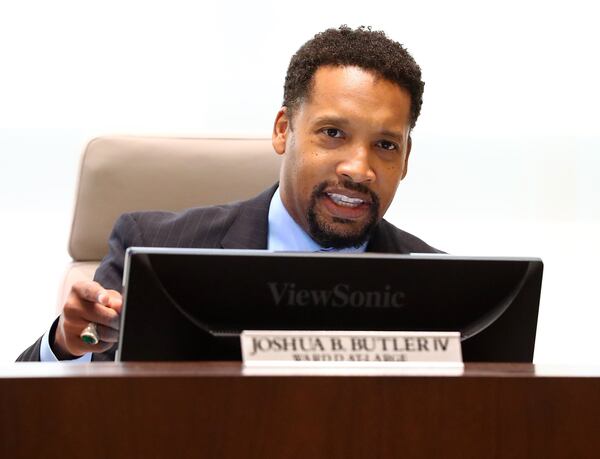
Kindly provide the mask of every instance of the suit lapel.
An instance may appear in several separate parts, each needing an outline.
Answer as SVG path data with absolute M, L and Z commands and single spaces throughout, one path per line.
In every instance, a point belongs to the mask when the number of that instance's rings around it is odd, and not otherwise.
M 227 249 L 266 249 L 268 244 L 268 213 L 271 199 L 277 188 L 278 183 L 252 199 L 239 203 L 237 212 L 232 223 L 221 241 L 221 247 Z
M 385 220 L 381 220 L 374 230 L 366 250 L 367 252 L 380 253 L 405 253 L 396 243 L 395 239 L 391 233 L 389 226 L 392 226 Z

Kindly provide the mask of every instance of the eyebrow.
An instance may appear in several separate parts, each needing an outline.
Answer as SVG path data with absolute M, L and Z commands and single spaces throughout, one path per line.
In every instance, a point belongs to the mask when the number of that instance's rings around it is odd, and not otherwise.
M 347 118 L 332 116 L 321 116 L 323 117 L 318 117 L 314 122 L 314 124 L 331 124 L 338 125 L 342 126 L 351 124 L 350 123 L 350 122 Z
M 334 116 L 323 116 L 315 119 L 314 124 L 332 124 L 338 126 L 347 126 L 351 124 L 347 118 Z M 379 132 L 380 135 L 397 139 L 401 142 L 404 140 L 404 134 L 400 132 L 386 129 Z

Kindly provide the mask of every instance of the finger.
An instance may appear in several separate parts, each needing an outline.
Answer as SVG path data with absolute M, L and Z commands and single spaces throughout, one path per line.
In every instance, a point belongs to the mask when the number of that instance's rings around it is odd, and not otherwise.
M 84 307 L 81 311 L 81 315 L 80 320 L 83 320 L 85 324 L 91 322 L 111 328 L 118 331 L 120 324 L 120 316 L 117 311 L 109 307 L 97 303 L 83 302 Z
M 86 301 L 99 303 L 103 305 L 120 311 L 122 304 L 122 296 L 118 291 L 105 289 L 98 283 L 94 281 L 80 281 L 72 285 L 72 291 L 80 298 Z
M 71 292 L 64 306 L 62 315 L 65 321 L 69 323 L 79 325 L 84 322 L 93 322 L 117 329 L 119 328 L 119 313 L 115 310 L 97 303 L 83 300 L 79 298 L 76 292 Z
M 121 312 L 123 302 L 121 293 L 117 291 L 113 290 L 106 290 L 100 293 L 98 299 L 98 303 L 102 304 L 115 310 L 119 313 Z
M 92 302 L 98 302 L 99 296 L 104 294 L 106 291 L 100 284 L 94 281 L 81 281 L 73 284 L 71 291 L 79 298 L 85 301 Z
M 113 343 L 118 342 L 119 338 L 119 331 L 113 328 L 104 326 L 98 324 L 96 328 L 98 337 L 100 342 Z

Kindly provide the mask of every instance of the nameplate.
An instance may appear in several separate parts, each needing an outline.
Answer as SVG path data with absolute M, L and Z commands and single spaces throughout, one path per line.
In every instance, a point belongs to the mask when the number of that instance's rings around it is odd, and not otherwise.
M 241 335 L 241 344 L 243 363 L 248 366 L 329 366 L 327 365 L 366 367 L 372 366 L 435 365 L 451 365 L 462 364 L 462 356 L 459 332 L 405 332 L 359 331 L 262 331 L 244 331 Z

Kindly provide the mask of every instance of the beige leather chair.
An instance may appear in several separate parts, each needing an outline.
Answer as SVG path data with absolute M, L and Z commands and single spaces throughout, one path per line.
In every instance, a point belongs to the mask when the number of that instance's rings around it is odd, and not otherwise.
M 101 259 L 106 255 L 108 248 L 107 240 L 115 220 L 122 213 L 135 210 L 180 210 L 186 208 L 225 203 L 252 197 L 277 181 L 281 158 L 274 153 L 270 139 L 134 137 L 101 137 L 93 140 L 88 144 L 82 156 L 75 207 L 68 249 L 73 261 L 68 268 L 59 294 L 58 311 L 60 311 L 72 284 L 78 280 L 91 279 Z

